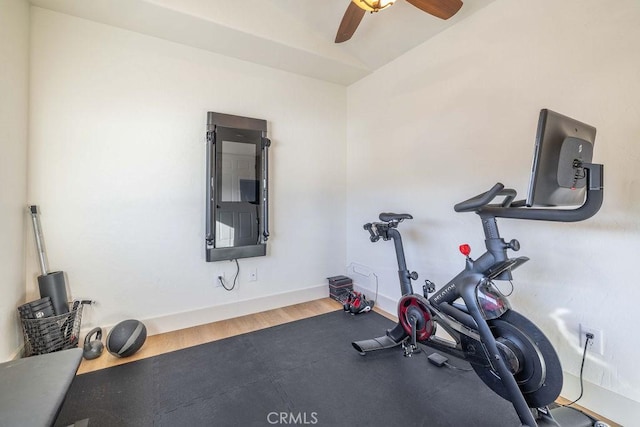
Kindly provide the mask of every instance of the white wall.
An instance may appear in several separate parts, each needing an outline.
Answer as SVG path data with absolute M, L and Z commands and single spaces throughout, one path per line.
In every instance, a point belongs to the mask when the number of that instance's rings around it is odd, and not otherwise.
M 640 249 L 638 180 L 634 173 L 640 154 L 635 138 L 639 135 L 640 6 L 632 0 L 618 0 L 613 7 L 598 0 L 530 3 L 501 0 L 352 86 L 346 98 L 344 88 L 33 7 L 32 12 L 29 202 L 39 203 L 51 267 L 67 271 L 72 296 L 97 299 L 100 305 L 90 310 L 84 324 L 108 325 L 129 316 L 150 321 L 156 332 L 247 312 L 311 297 L 324 291 L 324 277 L 342 271 L 346 261 L 367 266 L 380 277 L 380 305 L 393 312 L 399 293 L 391 244 L 371 244 L 361 226 L 383 210 L 412 212 L 416 219 L 403 225 L 408 263 L 423 276 L 442 284 L 463 266 L 456 246 L 468 241 L 477 256 L 484 249 L 476 215 L 453 213 L 453 204 L 488 188 L 498 180 L 526 193 L 538 111 L 545 106 L 597 126 L 596 159 L 606 164 L 606 203 L 597 217 L 580 224 L 539 223 L 504 220 L 500 224 L 505 239 L 517 237 L 530 261 L 516 273 L 514 307 L 538 323 L 557 347 L 567 374 L 565 396 L 576 397 L 580 357 L 576 328 L 581 321 L 604 331 L 605 356 L 589 356 L 585 371 L 587 391 L 583 404 L 625 425 L 639 418 L 640 378 L 633 360 L 640 347 L 623 326 L 640 320 L 631 302 L 640 292 L 632 281 L 634 254 Z M 268 119 L 272 138 L 272 238 L 268 257 L 243 260 L 240 287 L 231 294 L 212 286 L 221 271 L 232 276 L 234 264 L 203 262 L 204 122 L 208 110 Z M 22 272 L 12 266 L 22 262 L 23 198 L 18 187 L 6 209 L 3 190 L 2 222 L 20 228 L 20 236 L 3 243 L 0 259 L 19 280 Z M 2 0 L 14 14 L 0 32 L 16 31 L 26 44 L 23 2 Z M 37 267 L 31 239 L 27 239 L 27 298 L 36 296 Z M 21 146 L 5 146 L 3 134 L 2 159 L 8 153 L 14 177 L 23 173 Z M 6 311 L 14 311 L 23 290 L 10 287 Z M 15 63 L 15 74 L 25 78 L 26 62 L 18 48 Z M 259 282 L 248 282 L 242 273 L 257 267 Z M 0 327 L 16 336 L 15 320 L 4 320 Z M 27 106 L 23 96 L 12 95 L 11 105 Z M 24 141 L 20 128 L 21 115 L 11 129 Z M 361 278 L 359 285 L 374 289 L 373 281 Z M 1 343 L 11 352 L 16 340 Z
M 636 367 L 640 345 L 632 332 L 640 317 L 636 302 L 640 296 L 640 289 L 635 280 L 635 261 L 640 248 L 640 182 L 636 174 L 640 158 L 640 25 L 640 3 L 630 0 L 611 2 L 588 0 L 523 2 L 500 0 L 353 85 L 348 90 L 347 262 L 364 265 L 380 277 L 379 302 L 392 312 L 400 294 L 392 245 L 386 241 L 372 245 L 360 226 L 384 211 L 409 211 L 416 219 L 402 223 L 408 266 L 441 285 L 463 268 L 463 256 L 458 253 L 458 244 L 470 242 L 476 257 L 485 250 L 479 219 L 473 214 L 455 214 L 452 205 L 483 191 L 500 181 L 526 195 L 539 110 L 547 107 L 598 127 L 594 161 L 605 163 L 605 203 L 598 215 L 588 221 L 572 224 L 506 220 L 498 221 L 504 238 L 518 238 L 523 246 L 519 254 L 532 259 L 515 273 L 514 307 L 540 325 L 558 349 L 566 374 L 564 396 L 577 398 L 581 351 L 578 340 L 578 323 L 603 330 L 605 356 L 589 355 L 584 372 L 587 390 L 581 403 L 628 426 L 640 420 L 640 372 Z M 360 285 L 374 292 L 374 281 L 360 275 Z
M 29 4 L 22 0 L 0 0 L 0 111 L 0 237 L 0 269 L 2 273 L 0 307 L 0 362 L 15 357 L 21 334 L 18 323 L 16 307 L 24 302 L 24 238 L 26 211 L 28 112 Z
M 31 89 L 29 201 L 41 205 L 43 229 L 51 268 L 66 271 L 72 297 L 97 299 L 99 305 L 88 310 L 84 325 L 108 326 L 129 317 L 144 319 L 153 333 L 327 296 L 326 277 L 344 271 L 345 235 L 346 88 L 271 69 L 143 35 L 33 7 L 32 12 Z M 271 236 L 266 257 L 240 260 L 239 285 L 230 293 L 215 285 L 221 272 L 232 282 L 236 264 L 228 261 L 207 264 L 204 259 L 205 132 L 207 110 L 266 119 L 272 144 L 270 155 Z M 29 253 L 28 290 L 33 295 L 37 264 Z M 256 268 L 258 281 L 248 282 L 248 270 Z

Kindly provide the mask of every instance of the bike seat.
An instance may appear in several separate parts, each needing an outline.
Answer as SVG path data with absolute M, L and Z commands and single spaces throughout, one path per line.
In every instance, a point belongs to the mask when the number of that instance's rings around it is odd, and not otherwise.
M 412 215 L 405 213 L 400 214 L 392 213 L 382 213 L 379 215 L 379 219 L 384 222 L 397 221 L 399 222 L 405 219 L 413 219 Z

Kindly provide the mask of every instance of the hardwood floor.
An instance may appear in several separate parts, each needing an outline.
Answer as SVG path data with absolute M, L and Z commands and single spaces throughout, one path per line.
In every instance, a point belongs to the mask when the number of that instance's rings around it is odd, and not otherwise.
M 83 360 L 77 374 L 81 374 L 122 364 L 201 344 L 218 340 L 322 314 L 342 309 L 342 305 L 333 299 L 326 298 L 309 302 L 230 319 L 158 335 L 149 336 L 144 345 L 136 354 L 127 358 L 117 358 L 105 351 L 103 355 L 97 359 L 91 360 Z M 578 408 L 610 424 L 611 427 L 620 427 L 620 426 L 582 407 L 574 405 Z M 396 322 L 396 317 L 377 308 L 373 309 L 380 314 Z M 556 401 L 560 404 L 565 404 L 569 401 L 561 397 Z
M 214 341 L 249 332 L 342 309 L 342 305 L 336 301 L 329 298 L 323 299 L 239 317 L 158 335 L 149 336 L 141 349 L 135 354 L 127 358 L 118 358 L 111 355 L 105 350 L 102 356 L 93 360 L 83 360 L 77 374 L 85 373 L 118 365 L 201 344 Z

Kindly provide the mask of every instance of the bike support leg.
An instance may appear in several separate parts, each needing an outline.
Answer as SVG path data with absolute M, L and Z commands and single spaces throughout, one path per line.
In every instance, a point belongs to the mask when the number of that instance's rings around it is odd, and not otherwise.
M 523 426 L 535 427 L 537 424 L 519 388 L 513 375 L 505 363 L 498 349 L 495 339 L 478 306 L 476 299 L 476 288 L 480 281 L 484 279 L 482 275 L 476 274 L 464 278 L 462 283 L 456 285 L 469 311 L 469 313 L 474 319 L 477 325 L 481 340 L 490 358 L 491 363 L 498 371 L 501 381 L 507 390 L 511 401 Z

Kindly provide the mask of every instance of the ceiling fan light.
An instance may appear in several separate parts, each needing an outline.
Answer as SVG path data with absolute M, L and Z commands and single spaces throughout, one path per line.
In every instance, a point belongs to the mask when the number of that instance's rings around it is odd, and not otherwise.
M 384 9 L 393 4 L 396 0 L 352 0 L 352 2 L 362 9 L 367 11 L 374 12 Z

